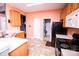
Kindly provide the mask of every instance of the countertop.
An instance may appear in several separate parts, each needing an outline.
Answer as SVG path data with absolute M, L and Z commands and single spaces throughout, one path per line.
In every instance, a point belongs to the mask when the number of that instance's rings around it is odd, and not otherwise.
M 16 33 L 25 32 L 23 31 L 18 31 L 20 30 L 15 31 L 11 30 L 13 31 L 10 30 L 6 30 L 5 33 Z
M 79 52 L 70 50 L 65 49 L 61 49 L 62 55 L 65 56 L 79 56 Z
M 0 53 L 1 53 L 6 50 L 9 49 L 9 44 L 5 43 L 7 42 L 0 41 Z
M 14 50 L 23 44 L 23 43 L 28 42 L 28 39 L 24 39 L 13 37 L 9 37 L 11 38 L 0 38 L 0 41 L 6 42 L 7 43 L 10 50 L 8 51 L 10 52 Z M 2 44 L 2 46 L 3 46 L 3 45 Z
M 72 40 L 73 38 L 74 37 L 66 35 L 56 34 L 56 38 L 68 39 Z

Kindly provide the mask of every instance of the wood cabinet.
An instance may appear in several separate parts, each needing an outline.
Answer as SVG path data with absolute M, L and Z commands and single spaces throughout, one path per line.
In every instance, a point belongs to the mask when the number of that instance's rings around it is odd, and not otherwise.
M 10 51 L 9 56 L 28 56 L 29 55 L 28 52 L 29 54 L 28 49 L 28 43 L 27 42 L 17 48 L 11 52 Z
M 21 33 L 17 33 L 16 36 L 16 37 L 21 38 L 26 38 L 26 34 L 23 32 L 19 32 Z
M 76 3 L 72 3 L 68 5 L 70 5 L 70 12 L 72 12 L 78 8 L 78 4 Z
M 62 10 L 60 18 L 62 19 L 60 20 L 64 20 L 69 12 L 71 12 L 69 10 L 69 6 L 67 4 Z
M 12 10 L 10 10 L 10 17 L 11 25 L 16 27 L 20 27 L 21 25 L 20 13 L 16 11 Z

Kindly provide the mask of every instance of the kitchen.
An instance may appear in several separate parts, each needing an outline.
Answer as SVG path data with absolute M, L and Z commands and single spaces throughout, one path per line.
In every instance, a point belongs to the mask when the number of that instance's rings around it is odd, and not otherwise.
M 33 8 L 32 10 L 28 9 L 30 10 L 27 9 L 32 7 L 27 7 L 26 9 L 22 10 L 21 9 L 24 5 L 23 3 L 19 4 L 15 3 L 14 4 L 8 3 L 4 4 L 0 4 L 1 5 L 2 5 L 0 9 L 2 9 L 2 11 L 0 10 L 1 13 L 0 14 L 1 18 L 0 16 L 0 19 L 4 19 L 4 20 L 0 20 L 0 38 L 1 36 L 0 40 L 6 42 L 11 42 L 12 40 L 12 43 L 4 44 L 8 46 L 8 44 L 12 46 L 8 47 L 13 50 L 10 50 L 13 52 L 9 54 L 12 55 L 16 55 L 14 56 L 21 55 L 21 54 L 17 52 L 22 50 L 20 50 L 20 49 L 24 50 L 20 53 L 24 52 L 23 51 L 27 52 L 22 54 L 23 55 L 28 55 L 29 51 L 28 53 L 28 48 L 29 44 L 28 46 L 29 39 L 41 39 L 41 40 L 45 39 L 44 37 L 43 28 L 44 30 L 43 26 L 44 26 L 42 18 L 43 19 L 51 19 L 50 24 L 51 27 L 53 21 L 54 22 L 63 22 L 62 26 L 67 29 L 66 35 L 62 35 L 63 34 L 57 33 L 55 34 L 60 34 L 60 35 L 56 35 L 56 38 L 61 41 L 61 39 L 65 39 L 64 38 L 72 40 L 74 38 L 72 37 L 74 33 L 78 34 L 79 32 L 78 33 L 79 29 L 78 30 L 79 26 L 78 23 L 79 21 L 76 19 L 79 17 L 77 17 L 79 13 L 78 12 L 79 4 L 77 3 L 68 3 L 70 4 L 66 3 L 43 3 L 46 4 L 45 6 L 42 4 L 41 5 L 43 5 L 44 6 L 40 6 L 43 7 L 47 7 L 46 5 L 48 5 L 52 7 L 53 8 L 57 7 L 55 8 L 57 9 L 50 9 L 50 7 L 48 11 L 48 9 L 46 10 L 39 10 L 39 7 L 38 8 L 37 7 L 38 11 L 33 11 Z M 69 55 L 69 54 L 72 55 L 71 52 L 71 50 L 67 50 L 70 51 L 70 53 L 68 54 L 68 53 L 66 54 L 65 49 L 62 49 L 63 55 L 64 57 L 64 53 L 67 55 Z M 49 39 L 47 40 L 44 41 L 46 41 L 45 44 L 47 41 L 50 42 L 46 44 L 52 46 L 53 43 L 48 41 L 50 40 Z M 21 23 L 20 17 L 22 16 L 21 20 L 22 19 L 27 19 L 22 22 L 24 23 Z M 54 35 L 52 36 L 51 32 L 52 30 L 50 32 L 50 39 L 52 40 L 51 36 L 52 38 Z M 24 29 L 20 28 L 23 27 L 24 24 L 25 25 Z M 75 56 L 77 54 L 78 55 L 79 55 L 76 51 L 76 54 L 75 54 L 75 52 L 74 51 Z M 27 11 L 29 12 L 25 12 L 25 10 Z M 55 41 L 54 43 L 56 43 L 56 39 Z M 56 47 L 58 48 L 56 45 L 54 48 Z M 40 23 L 37 25 L 35 24 Z M 2 45 L 5 43 L 0 44 Z M 38 5 L 36 6 L 39 6 L 40 4 Z M 20 6 L 20 7 L 17 6 L 21 5 Z M 59 6 L 59 7 L 56 6 L 60 5 Z M 6 17 L 7 20 L 5 20 Z M 15 48 L 19 47 L 18 48 L 18 49 Z M 54 52 L 56 53 L 57 52 L 53 51 Z M 35 22 L 34 24 L 32 23 Z M 68 42 L 70 43 L 69 40 Z M 24 45 L 22 46 L 19 45 Z M 34 4 L 33 6 L 35 6 Z M 2 7 L 3 5 L 3 9 Z M 4 23 L 4 27 L 3 25 Z M 47 47 L 49 47 L 48 45 Z M 43 8 L 40 8 L 41 9 Z M 34 21 L 35 20 L 37 21 Z M 17 51 L 14 51 L 15 50 Z

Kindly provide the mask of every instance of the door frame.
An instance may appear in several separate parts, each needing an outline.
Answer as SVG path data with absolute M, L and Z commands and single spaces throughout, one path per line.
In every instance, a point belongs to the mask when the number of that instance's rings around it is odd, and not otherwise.
M 51 41 L 51 37 L 52 27 L 52 18 L 43 18 L 42 25 L 42 38 L 44 39 L 45 38 L 44 35 L 44 19 L 50 19 L 50 39 Z

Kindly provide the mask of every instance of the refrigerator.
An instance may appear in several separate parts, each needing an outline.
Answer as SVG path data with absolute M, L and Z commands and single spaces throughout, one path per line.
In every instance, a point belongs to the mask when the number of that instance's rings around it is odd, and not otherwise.
M 63 27 L 63 23 L 61 22 L 53 22 L 52 25 L 51 31 L 52 29 L 51 36 L 51 45 L 54 46 L 55 46 L 55 42 L 56 34 L 61 34 L 66 35 L 67 33 L 67 28 L 65 28 Z

